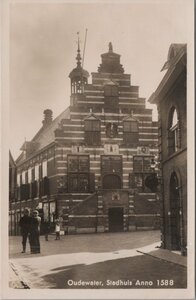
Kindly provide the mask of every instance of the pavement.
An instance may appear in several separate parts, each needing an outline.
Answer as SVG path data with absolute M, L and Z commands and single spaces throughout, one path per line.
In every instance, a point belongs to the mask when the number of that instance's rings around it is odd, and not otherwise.
M 93 279 L 100 282 L 100 287 L 94 286 L 91 288 L 111 288 L 111 286 L 106 286 L 109 278 L 113 282 L 119 281 L 119 277 L 125 280 L 131 279 L 132 284 L 136 288 L 142 288 L 134 285 L 139 280 L 152 280 L 154 288 L 158 288 L 157 278 L 168 280 L 173 284 L 172 288 L 181 287 L 186 287 L 186 262 L 187 258 L 168 250 L 160 249 L 160 235 L 159 231 L 139 231 L 137 232 L 115 233 L 91 234 L 61 236 L 61 241 L 55 241 L 53 235 L 49 236 L 49 242 L 45 241 L 43 236 L 40 238 L 41 246 L 41 254 L 30 254 L 29 249 L 26 254 L 21 253 L 21 237 L 10 237 L 10 287 L 15 288 L 81 288 L 81 286 L 68 285 L 70 279 L 77 283 L 82 279 L 86 282 Z M 112 288 L 119 288 L 119 286 L 112 286 Z M 127 286 L 122 287 L 127 289 Z

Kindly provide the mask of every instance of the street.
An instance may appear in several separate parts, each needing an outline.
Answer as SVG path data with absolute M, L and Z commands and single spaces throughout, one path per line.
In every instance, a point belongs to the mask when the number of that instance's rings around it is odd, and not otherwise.
M 61 240 L 56 241 L 54 235 L 50 235 L 48 243 L 41 235 L 41 254 L 30 254 L 29 244 L 26 253 L 21 253 L 21 237 L 10 237 L 10 262 L 19 275 L 19 278 L 30 288 L 51 288 L 64 289 L 93 288 L 178 288 L 186 288 L 186 267 L 180 262 L 184 259 L 178 254 L 171 253 L 167 250 L 157 248 L 160 244 L 160 231 L 139 231 L 137 232 L 90 234 L 61 236 Z

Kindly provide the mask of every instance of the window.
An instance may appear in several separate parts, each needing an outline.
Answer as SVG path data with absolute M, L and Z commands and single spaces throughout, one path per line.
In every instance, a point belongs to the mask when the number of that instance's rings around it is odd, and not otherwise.
M 133 159 L 133 173 L 129 175 L 129 182 L 130 188 L 134 188 L 138 189 L 139 192 L 156 192 L 157 187 L 158 183 L 157 175 L 153 170 L 151 166 L 154 161 L 154 160 L 153 156 L 134 156 Z
M 127 144 L 134 144 L 138 143 L 139 138 L 138 127 L 138 122 L 136 120 L 133 120 L 129 121 L 124 121 L 123 124 L 123 135 L 124 143 Z
M 30 168 L 28 168 L 28 183 L 31 183 L 32 181 L 32 169 Z
M 121 156 L 113 155 L 111 156 L 107 155 L 103 155 L 101 158 L 101 163 L 102 175 L 105 174 L 112 174 L 117 173 L 121 175 L 122 171 L 122 158 Z
M 129 182 L 130 188 L 135 188 L 139 191 L 137 192 L 147 192 L 145 193 L 153 192 L 153 193 L 157 191 L 157 187 L 158 183 L 157 174 L 155 173 L 150 173 L 152 174 L 146 173 L 142 173 L 138 174 L 130 174 L 129 177 Z
M 68 188 L 69 192 L 88 192 L 89 190 L 89 156 L 85 155 L 68 155 Z
M 26 175 L 24 170 L 22 173 L 22 184 L 25 184 L 26 182 Z
M 39 180 L 39 166 L 37 163 L 35 166 L 35 178 L 33 179 L 38 180 Z
M 117 124 L 113 123 L 108 123 L 106 126 L 106 136 L 109 138 L 113 138 L 117 137 L 118 133 L 118 128 Z
M 17 174 L 17 185 L 20 186 L 21 182 L 21 174 Z
M 134 156 L 133 159 L 133 172 L 136 173 L 147 173 L 152 172 L 151 164 L 152 160 L 153 157 L 151 156 Z
M 112 84 L 110 85 L 105 85 L 104 89 L 105 103 L 105 108 L 107 109 L 114 110 L 112 109 L 117 109 L 118 105 L 118 86 Z
M 168 154 L 170 155 L 177 151 L 180 147 L 179 138 L 179 124 L 177 112 L 175 108 L 173 107 L 170 111 L 169 118 L 168 141 Z
M 85 120 L 84 128 L 85 130 L 85 143 L 90 146 L 95 146 L 100 145 L 101 139 L 101 131 L 100 120 L 99 120 L 93 119 L 95 120 Z
M 43 179 L 45 177 L 47 177 L 47 160 L 44 160 L 42 163 L 42 175 Z
M 104 89 L 104 93 L 106 97 L 110 96 L 117 97 L 118 95 L 118 87 L 115 85 L 105 85 Z

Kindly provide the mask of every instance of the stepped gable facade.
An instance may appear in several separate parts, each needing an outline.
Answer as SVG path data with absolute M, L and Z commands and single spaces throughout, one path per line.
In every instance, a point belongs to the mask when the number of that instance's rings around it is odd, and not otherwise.
M 157 180 L 156 175 L 156 161 L 158 137 L 157 130 L 157 123 L 152 121 L 152 110 L 145 107 L 145 99 L 139 97 L 139 87 L 131 85 L 131 79 L 129 74 L 125 74 L 123 67 L 120 63 L 120 55 L 113 52 L 112 44 L 110 43 L 108 52 L 100 56 L 102 60 L 97 72 L 92 73 L 92 83 L 88 83 L 89 73 L 82 68 L 79 45 L 76 59 L 77 65 L 69 75 L 71 86 L 70 106 L 55 119 L 52 119 L 52 111 L 48 109 L 44 111 L 43 126 L 30 142 L 25 142 L 21 149 L 22 153 L 16 162 L 17 168 L 17 194 L 10 211 L 10 223 L 18 223 L 18 216 L 26 206 L 39 209 L 42 220 L 49 220 L 53 222 L 55 218 L 59 217 L 61 221 L 61 230 L 68 234 L 90 232 L 126 231 L 140 229 L 153 229 L 159 227 L 159 200 L 156 193 Z

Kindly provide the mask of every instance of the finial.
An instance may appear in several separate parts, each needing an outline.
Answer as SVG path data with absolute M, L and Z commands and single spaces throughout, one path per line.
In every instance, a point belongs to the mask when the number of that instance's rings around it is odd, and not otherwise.
M 109 42 L 109 52 L 113 52 L 113 47 L 111 42 Z
M 78 38 L 78 42 L 77 40 L 78 45 L 77 54 L 76 61 L 77 59 L 77 66 L 80 67 L 81 66 L 81 62 L 80 47 L 80 43 L 79 32 L 77 32 Z

